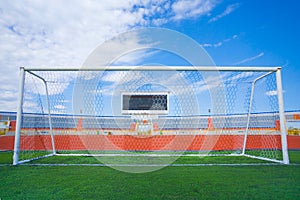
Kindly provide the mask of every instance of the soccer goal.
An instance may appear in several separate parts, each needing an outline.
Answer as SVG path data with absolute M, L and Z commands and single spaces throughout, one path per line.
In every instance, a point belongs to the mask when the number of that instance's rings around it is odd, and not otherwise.
M 13 165 L 56 157 L 59 162 L 68 164 L 66 157 L 98 157 L 103 164 L 119 157 L 125 157 L 121 164 L 136 164 L 138 159 L 142 158 L 141 165 L 173 163 L 179 157 L 196 157 L 200 159 L 207 156 L 224 157 L 245 157 L 271 162 L 289 164 L 287 145 L 280 67 L 230 67 L 202 66 L 107 66 L 90 68 L 86 67 L 78 68 L 20 68 L 19 95 Z M 81 159 L 78 163 L 87 164 L 92 161 L 88 159 Z M 154 164 L 153 158 L 159 158 Z M 56 159 L 51 160 L 55 163 Z

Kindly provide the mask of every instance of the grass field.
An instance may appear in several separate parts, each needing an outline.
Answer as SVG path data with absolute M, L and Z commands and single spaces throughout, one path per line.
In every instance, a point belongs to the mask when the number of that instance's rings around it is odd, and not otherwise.
M 1 200 L 10 199 L 300 199 L 300 151 L 289 151 L 292 165 L 274 165 L 230 166 L 166 167 L 153 172 L 136 174 L 132 173 L 127 173 L 107 167 L 83 166 L 28 166 L 24 165 L 16 166 L 3 165 L 11 162 L 11 152 L 0 152 L 0 159 L 0 198 Z M 177 162 L 182 163 L 190 162 L 184 158 L 180 158 Z M 44 163 L 51 162 L 52 157 L 50 160 L 45 159 Z M 59 159 L 72 159 L 63 157 Z M 211 157 L 210 159 L 220 159 Z

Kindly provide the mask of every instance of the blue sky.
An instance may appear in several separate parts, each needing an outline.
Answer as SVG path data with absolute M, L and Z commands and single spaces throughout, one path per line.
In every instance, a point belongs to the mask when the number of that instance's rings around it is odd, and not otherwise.
M 12 0 L 8 1 L 0 1 L 0 72 L 1 76 L 0 83 L 0 110 L 7 111 L 16 111 L 18 76 L 20 66 L 81 66 L 93 50 L 99 45 L 117 35 L 137 28 L 152 27 L 167 28 L 184 34 L 197 42 L 206 50 L 217 65 L 264 66 L 282 66 L 285 110 L 291 110 L 300 109 L 299 99 L 300 73 L 299 49 L 300 43 L 299 38 L 300 32 L 299 15 L 300 2 L 296 0 L 281 1 L 277 0 L 213 0 L 141 1 L 129 0 L 119 1 L 115 0 L 99 1 L 88 0 L 84 1 L 75 0 L 57 1 L 39 1 L 27 0 L 21 1 Z

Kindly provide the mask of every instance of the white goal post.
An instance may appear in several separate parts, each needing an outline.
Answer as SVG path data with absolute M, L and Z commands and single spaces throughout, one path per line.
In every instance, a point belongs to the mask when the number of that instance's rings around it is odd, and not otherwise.
M 20 67 L 20 76 L 13 165 L 16 165 L 51 156 L 113 156 L 117 155 L 126 156 L 170 156 L 174 155 L 187 156 L 244 156 L 257 159 L 285 164 L 289 164 L 286 127 L 285 123 L 283 93 L 280 67 L 248 67 L 226 66 L 101 66 L 97 67 L 45 67 Z M 143 112 L 131 111 L 127 105 L 125 113 L 122 107 L 124 93 L 131 99 L 130 95 L 141 94 L 147 97 L 146 105 L 140 104 Z M 134 104 L 146 97 L 141 96 Z M 158 96 L 152 103 L 151 97 Z M 166 94 L 167 98 L 161 94 Z

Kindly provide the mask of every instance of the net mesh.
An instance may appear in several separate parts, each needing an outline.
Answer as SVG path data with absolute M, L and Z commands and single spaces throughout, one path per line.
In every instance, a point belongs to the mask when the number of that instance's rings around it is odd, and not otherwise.
M 124 153 L 133 152 L 159 153 L 188 152 L 214 154 L 245 154 L 259 157 L 282 160 L 279 124 L 276 79 L 275 73 L 248 71 L 145 71 L 140 70 L 124 71 L 35 71 L 25 73 L 24 98 L 22 119 L 20 160 L 25 160 L 51 154 L 54 148 L 56 152 L 73 153 L 84 153 L 91 154 L 97 152 L 105 153 L 118 152 Z M 133 115 L 122 115 L 122 106 L 121 95 L 125 92 L 165 92 L 169 94 L 167 114 L 160 115 L 153 113 L 137 113 Z M 49 107 L 51 117 L 49 117 L 45 83 L 39 77 L 44 79 L 48 87 Z M 55 149 L 51 142 L 50 123 L 52 124 Z

